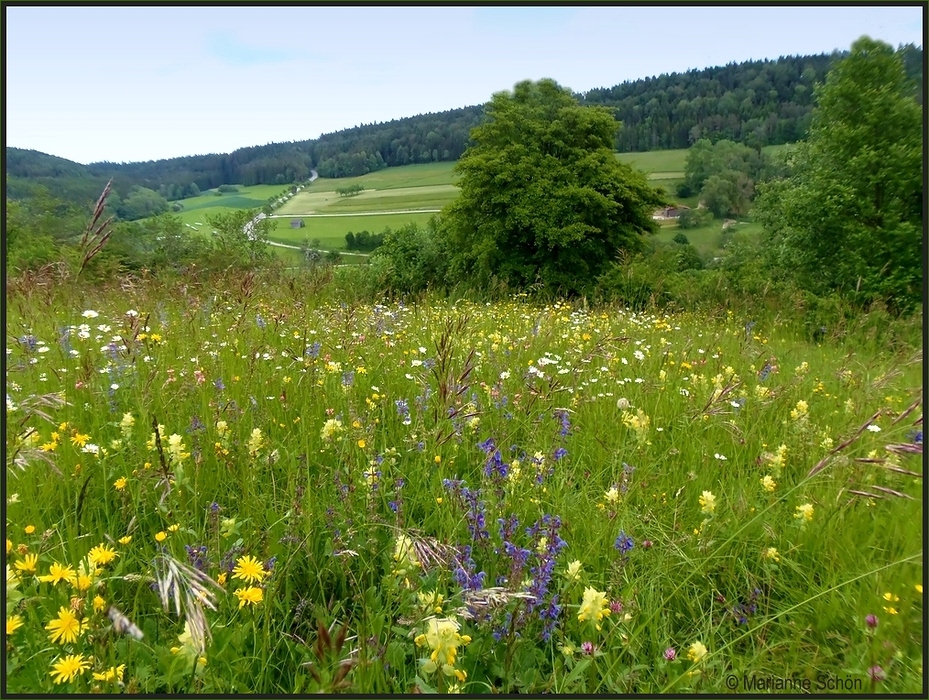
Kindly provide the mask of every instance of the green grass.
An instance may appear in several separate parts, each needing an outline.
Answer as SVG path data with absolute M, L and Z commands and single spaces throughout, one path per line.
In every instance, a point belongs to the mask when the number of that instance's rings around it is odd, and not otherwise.
M 290 219 L 273 219 L 275 227 L 268 238 L 281 243 L 298 244 L 305 240 L 320 239 L 323 248 L 330 249 L 345 250 L 345 236 L 349 231 L 356 232 L 366 230 L 372 233 L 379 233 L 388 227 L 396 229 L 408 223 L 426 224 L 433 215 L 429 213 L 410 213 L 408 214 L 389 214 L 322 217 L 294 217 L 303 219 L 306 227 L 295 229 L 291 228 Z
M 687 149 L 674 149 L 661 151 L 639 152 L 617 153 L 617 158 L 622 161 L 650 174 L 656 173 L 683 172 L 685 168 Z
M 922 410 L 922 354 L 917 321 L 911 341 L 857 318 L 846 336 L 811 345 L 786 309 L 776 320 L 725 314 L 673 314 L 514 299 L 488 304 L 426 296 L 405 304 L 358 302 L 359 269 L 289 275 L 154 277 L 112 287 L 8 285 L 7 324 L 7 688 L 10 692 L 79 693 L 121 691 L 115 681 L 92 678 L 120 668 L 126 693 L 303 694 L 337 691 L 336 673 L 354 694 L 462 690 L 467 693 L 726 693 L 728 678 L 848 679 L 854 692 L 919 693 L 923 666 L 922 460 L 911 440 Z M 158 584 L 202 587 L 215 608 L 202 610 L 212 634 L 200 650 L 184 626 L 203 606 L 192 593 L 163 609 Z M 481 572 L 494 597 L 469 601 L 478 618 L 467 618 L 463 580 Z M 50 640 L 54 619 L 69 625 L 71 608 L 84 618 L 72 639 Z M 68 654 L 87 664 L 58 685 L 51 674 Z M 115 608 L 145 635 L 138 639 L 111 629 Z M 449 663 L 448 676 L 428 663 L 435 650 Z M 57 563 L 73 573 L 45 580 Z M 867 670 L 876 665 L 886 677 L 875 685 Z M 199 580 L 180 563 L 202 568 Z

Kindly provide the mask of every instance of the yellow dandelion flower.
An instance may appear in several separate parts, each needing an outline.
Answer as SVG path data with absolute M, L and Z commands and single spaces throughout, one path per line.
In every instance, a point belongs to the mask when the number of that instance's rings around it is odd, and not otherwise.
M 25 534 L 29 535 L 34 533 L 36 529 L 34 525 L 27 525 L 24 529 Z
M 84 447 L 91 437 L 88 435 L 75 432 L 70 439 L 72 444 L 78 447 Z
M 81 621 L 76 617 L 73 611 L 63 606 L 59 610 L 58 618 L 51 621 L 44 628 L 50 632 L 49 638 L 52 643 L 59 642 L 62 644 L 75 642 L 82 631 Z
M 118 666 L 113 666 L 101 673 L 93 672 L 93 680 L 106 681 L 117 681 L 122 682 L 125 668 L 125 663 Z
M 101 544 L 89 550 L 88 557 L 89 562 L 95 567 L 104 566 L 108 564 L 118 557 L 118 553 L 115 550 L 104 544 Z
M 218 576 L 216 580 L 217 582 L 220 586 L 224 586 L 226 582 L 227 578 L 227 572 L 223 572 L 218 575 Z
M 74 678 L 84 673 L 91 665 L 91 661 L 84 658 L 83 654 L 69 655 L 58 661 L 54 664 L 50 673 L 55 684 L 60 684 L 64 682 L 72 682 Z
M 19 615 L 14 615 L 7 618 L 6 623 L 6 635 L 10 636 L 19 628 L 24 624 L 22 617 Z
M 93 598 L 93 607 L 95 612 L 100 612 L 107 607 L 106 601 L 100 596 L 98 595 Z
M 263 601 L 263 591 L 260 587 L 251 586 L 246 588 L 237 589 L 234 594 L 239 600 L 239 608 L 241 608 L 248 604 L 249 605 L 256 605 Z
M 15 562 L 14 566 L 18 570 L 28 574 L 34 574 L 36 571 L 38 556 L 37 554 L 27 554 L 22 560 Z
M 70 582 L 76 578 L 74 570 L 71 566 L 63 566 L 55 561 L 50 567 L 49 574 L 41 576 L 38 579 L 43 582 L 50 582 L 55 585 L 62 581 Z
M 120 491 L 124 489 L 128 483 L 126 477 L 119 477 L 113 484 L 114 488 Z
M 248 556 L 244 556 L 237 559 L 236 565 L 233 570 L 232 578 L 236 579 L 240 579 L 250 584 L 259 582 L 265 577 L 266 573 L 262 563 L 254 557 Z

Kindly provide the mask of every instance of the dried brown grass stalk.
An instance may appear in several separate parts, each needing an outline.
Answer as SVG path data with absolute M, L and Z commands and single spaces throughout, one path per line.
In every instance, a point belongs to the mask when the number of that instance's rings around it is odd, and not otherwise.
M 81 274 L 88 264 L 100 251 L 109 239 L 112 233 L 110 226 L 113 220 L 112 216 L 98 224 L 105 211 L 107 197 L 111 190 L 112 180 L 110 180 L 105 187 L 96 204 L 91 219 L 82 236 L 80 247 L 82 261 L 77 274 Z

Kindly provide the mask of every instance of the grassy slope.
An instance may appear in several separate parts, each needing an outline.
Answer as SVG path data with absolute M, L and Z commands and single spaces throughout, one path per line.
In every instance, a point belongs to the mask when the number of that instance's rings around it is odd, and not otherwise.
M 325 249 L 345 250 L 344 236 L 347 232 L 365 230 L 376 233 L 387 227 L 396 228 L 410 222 L 424 224 L 433 213 L 407 213 L 387 214 L 382 212 L 441 209 L 452 201 L 457 194 L 455 164 L 450 162 L 395 167 L 352 178 L 320 178 L 275 211 L 276 215 L 304 218 L 305 228 L 291 229 L 289 218 L 276 220 L 271 239 L 281 243 L 297 244 L 304 240 L 318 238 Z M 262 207 L 268 199 L 288 190 L 278 185 L 260 185 L 250 187 L 240 186 L 239 191 L 218 196 L 212 191 L 182 201 L 184 208 L 177 216 L 194 230 L 208 231 L 206 217 L 233 209 Z M 647 173 L 652 183 L 664 189 L 670 201 L 696 206 L 696 197 L 682 200 L 675 195 L 676 185 L 683 180 L 687 149 L 617 154 L 617 158 Z M 715 221 L 705 227 L 685 232 L 704 257 L 718 254 L 722 223 Z M 359 184 L 366 190 L 354 197 L 340 197 L 335 190 Z M 678 228 L 669 226 L 656 236 L 659 241 L 671 240 Z M 772 155 L 784 152 L 790 146 L 768 146 L 763 150 Z M 344 216 L 314 218 L 313 214 L 336 214 Z M 743 223 L 742 231 L 751 231 L 758 227 Z M 369 212 L 379 212 L 372 216 L 359 216 Z

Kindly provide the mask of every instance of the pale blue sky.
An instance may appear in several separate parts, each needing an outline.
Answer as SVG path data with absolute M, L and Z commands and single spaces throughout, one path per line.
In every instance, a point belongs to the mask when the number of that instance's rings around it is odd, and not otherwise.
M 105 160 L 134 161 L 231 151 L 241 147 L 307 139 L 354 126 L 483 103 L 521 80 L 549 77 L 576 91 L 612 86 L 626 80 L 747 60 L 844 50 L 863 33 L 891 44 L 922 43 L 923 7 L 827 6 L 721 7 L 641 6 L 581 7 L 338 7 L 151 7 L 6 7 L 5 65 L 6 77 L 5 111 L 6 145 L 34 149 L 83 163 Z

